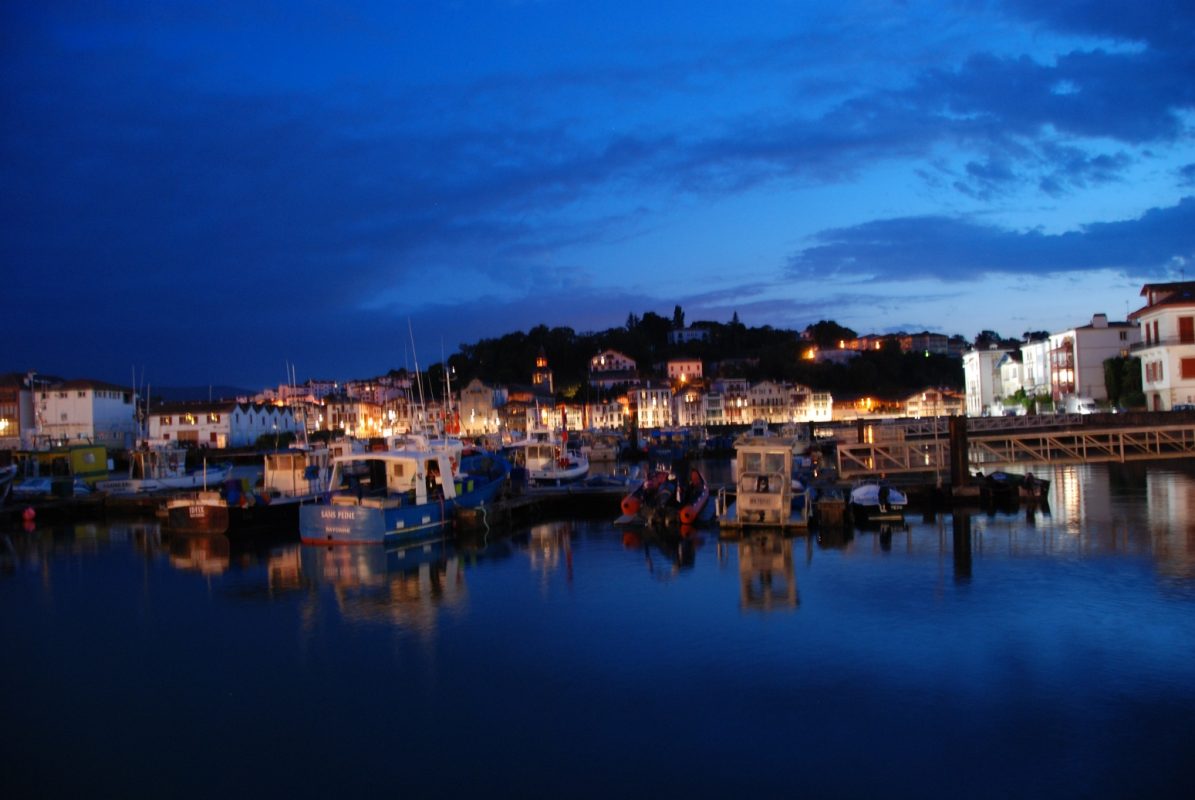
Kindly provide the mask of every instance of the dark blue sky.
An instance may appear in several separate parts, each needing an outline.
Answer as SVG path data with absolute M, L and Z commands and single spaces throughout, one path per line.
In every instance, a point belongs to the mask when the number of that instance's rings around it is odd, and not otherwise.
M 677 3 L 481 2 L 6 3 L 0 9 L 0 167 L 4 178 L 2 251 L 10 343 L 0 368 L 129 382 L 134 368 L 152 384 L 278 384 L 292 362 L 299 377 L 350 378 L 412 365 L 408 320 L 424 367 L 462 343 L 546 323 L 587 331 L 622 325 L 630 312 L 686 310 L 686 317 L 796 328 L 827 317 L 863 332 L 922 329 L 965 334 L 1066 328 L 1102 312 L 1119 319 L 1137 305 L 1141 283 L 1195 277 L 1195 5 L 1190 2 L 841 2 Z

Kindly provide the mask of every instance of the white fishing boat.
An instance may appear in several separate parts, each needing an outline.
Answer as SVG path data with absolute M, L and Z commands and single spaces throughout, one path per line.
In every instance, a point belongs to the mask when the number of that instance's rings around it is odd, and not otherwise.
M 546 429 L 530 430 L 524 440 L 511 443 L 503 449 L 515 468 L 525 468 L 530 485 L 555 486 L 575 482 L 585 477 L 589 471 L 589 461 L 586 455 L 568 442 L 567 433 L 561 434 Z
M 133 494 L 161 491 L 194 490 L 219 485 L 231 472 L 231 464 L 205 464 L 198 469 L 188 470 L 186 462 L 187 449 L 175 446 L 155 446 L 136 449 L 130 453 L 130 464 L 127 478 L 99 481 L 96 485 L 97 489 L 113 495 Z

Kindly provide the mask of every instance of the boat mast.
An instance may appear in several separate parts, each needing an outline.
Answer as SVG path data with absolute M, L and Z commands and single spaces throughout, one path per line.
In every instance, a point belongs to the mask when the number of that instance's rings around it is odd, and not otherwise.
M 446 436 L 449 432 L 450 421 L 453 410 L 453 403 L 450 375 L 450 367 L 444 355 L 443 341 L 441 338 L 441 353 L 442 365 L 444 372 L 446 386 L 444 428 L 443 434 Z M 456 435 L 461 434 L 458 428 Z
M 413 329 L 409 317 L 408 322 L 409 335 L 411 340 L 412 352 L 415 368 L 417 385 L 420 403 L 420 413 L 423 417 L 426 427 L 426 409 L 420 372 L 419 369 L 417 353 L 415 346 L 415 341 L 413 335 Z

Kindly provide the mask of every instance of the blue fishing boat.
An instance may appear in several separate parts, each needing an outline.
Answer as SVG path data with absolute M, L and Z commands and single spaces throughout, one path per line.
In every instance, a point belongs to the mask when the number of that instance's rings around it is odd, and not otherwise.
M 445 447 L 356 453 L 333 459 L 329 492 L 316 503 L 302 506 L 299 515 L 301 540 L 306 543 L 319 544 L 384 542 L 388 544 L 435 536 L 452 522 L 454 511 L 459 508 L 476 508 L 492 501 L 509 476 L 510 463 L 499 455 L 488 453 L 471 454 L 458 459 L 454 451 Z

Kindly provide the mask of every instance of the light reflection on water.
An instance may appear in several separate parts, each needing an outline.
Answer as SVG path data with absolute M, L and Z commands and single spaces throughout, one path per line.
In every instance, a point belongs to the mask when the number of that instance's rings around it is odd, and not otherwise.
M 300 796 L 383 790 L 593 796 L 761 791 L 774 794 L 966 796 L 1180 796 L 1192 786 L 1185 759 L 1195 704 L 1195 591 L 1190 524 L 1195 487 L 1190 467 L 1054 467 L 1049 505 L 921 516 L 884 528 L 721 542 L 712 530 L 685 540 L 617 529 L 606 521 L 572 520 L 406 548 L 300 546 L 290 542 L 165 536 L 154 523 L 93 523 L 4 534 L 0 546 L 0 630 L 14 691 L 0 695 L 4 753 L 15 786 L 50 796 L 82 791 L 209 796 L 222 791 Z M 122 764 L 163 734 L 172 741 L 134 777 Z M 55 769 L 52 756 L 65 735 L 90 743 L 71 752 L 72 770 Z M 197 776 L 186 754 L 199 752 L 222 769 Z

